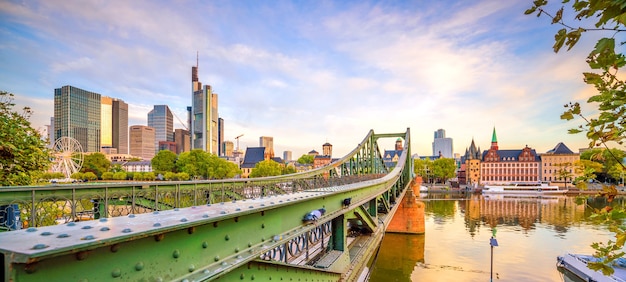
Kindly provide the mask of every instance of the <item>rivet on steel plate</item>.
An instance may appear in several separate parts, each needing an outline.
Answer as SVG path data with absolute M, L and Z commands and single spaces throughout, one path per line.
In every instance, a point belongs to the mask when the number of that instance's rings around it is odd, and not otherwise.
M 174 250 L 173 254 L 171 255 L 175 258 L 179 258 L 180 256 L 180 251 L 178 250 Z
M 195 266 L 193 264 L 189 266 L 188 270 L 189 272 L 193 272 L 195 270 Z
M 43 244 L 37 244 L 33 246 L 32 249 L 38 250 L 47 248 L 50 246 Z
M 84 226 L 80 229 L 90 229 L 93 227 L 91 226 L 86 225 L 88 226 Z
M 203 216 L 203 218 L 207 218 L 210 216 L 207 214 L 203 214 L 202 218 Z
M 74 222 L 70 222 L 66 225 L 69 226 L 74 226 L 77 224 Z
M 102 231 L 108 231 L 111 229 L 108 227 L 103 227 L 99 230 Z
M 185 218 L 183 218 L 179 221 L 183 222 L 187 222 L 188 220 Z
M 216 262 L 220 260 L 220 257 L 219 256 L 215 256 L 214 258 L 214 262 L 215 260 Z
M 135 214 L 131 214 L 127 217 L 131 218 L 135 218 L 137 216 Z
M 122 230 L 122 233 L 129 233 L 133 231 L 129 228 L 126 228 Z
M 239 248 L 235 248 L 235 253 L 237 253 L 241 250 Z
M 159 214 L 159 211 L 154 211 L 153 214 Z
M 138 271 L 140 271 L 144 269 L 144 266 L 143 262 L 138 262 L 135 266 L 135 270 Z
M 202 248 L 208 248 L 208 242 L 204 241 L 202 244 Z
M 180 209 L 179 208 L 175 208 L 174 211 L 179 211 Z
M 241 211 L 241 208 L 237 208 L 236 211 Z
M 250 209 L 254 208 L 254 206 L 249 206 Z
M 116 278 L 121 276 L 121 271 L 118 267 L 117 269 L 114 269 L 111 274 L 112 276 L 112 277 Z
M 92 240 L 96 238 L 92 235 L 88 235 L 80 239 L 83 240 Z
M 226 214 L 226 211 L 221 211 L 220 214 Z
M 227 241 L 230 239 L 229 235 L 226 235 L 225 238 L 226 242 Z
M 153 227 L 160 227 L 161 225 L 161 223 L 155 223 L 154 222 Z
M 65 238 L 70 237 L 70 235 L 65 233 L 61 234 L 60 234 L 56 237 L 59 238 Z
M 47 232 L 43 232 L 42 231 L 41 236 L 49 236 L 53 234 L 54 233 L 50 232 L 46 231 Z
M 109 220 L 106 218 L 103 218 L 99 219 L 99 222 L 106 222 Z
M 26 231 L 27 232 L 36 232 L 37 230 L 37 229 L 33 227 L 29 227 Z

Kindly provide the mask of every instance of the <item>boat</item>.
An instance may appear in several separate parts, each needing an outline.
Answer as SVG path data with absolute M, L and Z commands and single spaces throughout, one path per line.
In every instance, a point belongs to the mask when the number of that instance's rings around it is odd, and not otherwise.
M 482 189 L 483 194 L 495 193 L 510 194 L 563 194 L 567 192 L 567 189 L 563 189 L 559 186 L 551 185 L 545 182 L 521 182 L 519 183 L 514 183 L 504 184 L 484 185 Z
M 590 262 L 597 262 L 602 260 L 590 255 L 588 255 L 567 253 L 557 257 L 557 267 L 567 270 L 584 281 L 595 282 L 626 282 L 626 259 L 620 258 L 614 261 L 612 266 L 614 270 L 613 274 L 609 276 L 604 275 L 601 271 L 592 270 L 586 265 Z

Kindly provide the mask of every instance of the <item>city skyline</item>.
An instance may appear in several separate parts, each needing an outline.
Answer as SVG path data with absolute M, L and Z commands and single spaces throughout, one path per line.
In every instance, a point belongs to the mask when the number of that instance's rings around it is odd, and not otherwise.
M 488 148 L 492 128 L 496 128 L 502 148 L 523 148 L 526 144 L 542 154 L 562 141 L 575 152 L 588 144 L 584 134 L 568 135 L 567 129 L 575 127 L 583 121 L 566 122 L 558 119 L 568 101 L 580 102 L 588 110 L 585 100 L 595 91 L 582 82 L 582 71 L 589 71 L 584 59 L 595 42 L 594 35 L 585 35 L 574 49 L 566 53 L 554 54 L 552 48 L 555 31 L 561 27 L 551 25 L 548 18 L 523 15 L 532 2 L 480 1 L 468 3 L 451 1 L 378 3 L 369 1 L 352 4 L 330 2 L 300 3 L 285 1 L 270 3 L 244 1 L 219 3 L 190 1 L 183 5 L 161 2 L 109 2 L 35 1 L 21 4 L 12 2 L 0 2 L 0 32 L 3 38 L 0 56 L 0 89 L 14 93 L 18 107 L 29 106 L 36 111 L 30 120 L 35 128 L 44 129 L 53 115 L 54 88 L 69 85 L 123 100 L 128 104 L 129 126 L 147 124 L 146 115 L 156 105 L 168 105 L 177 117 L 184 120 L 191 103 L 190 67 L 199 64 L 199 79 L 220 95 L 220 117 L 225 120 L 225 141 L 239 141 L 241 150 L 256 146 L 259 136 L 273 136 L 275 152 L 292 151 L 295 159 L 313 149 L 318 151 L 327 139 L 333 146 L 333 156 L 343 156 L 355 147 L 371 128 L 377 133 L 403 132 L 410 126 L 412 137 L 412 152 L 426 157 L 432 150 L 432 132 L 442 127 L 454 142 L 454 153 L 462 154 L 473 139 L 480 148 Z M 383 150 L 393 148 L 393 140 L 386 140 Z M 175 118 L 175 128 L 182 128 Z

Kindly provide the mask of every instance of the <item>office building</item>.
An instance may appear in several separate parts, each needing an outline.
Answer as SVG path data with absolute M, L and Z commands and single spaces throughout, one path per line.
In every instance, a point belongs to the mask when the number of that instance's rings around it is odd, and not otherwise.
M 439 128 L 434 134 L 434 140 L 432 144 L 432 148 L 433 152 L 432 153 L 434 157 L 453 158 L 453 142 L 452 138 L 446 138 L 445 130 Z
M 264 157 L 266 160 L 274 158 L 273 138 L 274 137 L 265 136 L 261 136 L 259 140 L 259 145 L 260 147 L 264 147 L 266 148 L 264 152 Z
M 192 142 L 191 140 L 192 149 L 201 149 L 213 154 L 218 155 L 219 151 L 218 136 L 218 95 L 213 93 L 210 85 L 203 85 L 198 79 L 198 67 L 197 65 L 192 68 L 192 96 L 191 119 L 191 127 L 190 127 Z
M 166 105 L 154 105 L 153 109 L 149 112 L 147 116 L 148 120 L 148 126 L 154 128 L 155 132 L 155 146 L 159 149 L 159 142 L 174 142 L 173 115 L 168 106 Z
M 54 139 L 67 136 L 75 139 L 79 142 L 84 152 L 99 152 L 101 147 L 100 141 L 101 135 L 101 95 L 97 93 L 67 85 L 54 90 Z
M 175 129 L 174 134 L 174 140 L 176 144 L 177 148 L 176 150 L 176 154 L 179 154 L 183 152 L 187 152 L 191 150 L 191 141 L 190 134 L 188 130 L 180 129 Z
M 292 151 L 284 151 L 283 154 L 283 158 L 285 163 L 287 163 L 291 161 L 292 161 Z
M 133 156 L 142 158 L 144 160 L 151 160 L 155 156 L 156 152 L 156 143 L 155 145 L 156 132 L 154 128 L 142 125 L 135 125 L 130 127 L 129 131 L 130 139 L 130 154 Z
M 118 154 L 128 154 L 128 105 L 121 100 L 105 96 L 101 96 L 101 152 L 114 152 Z
M 234 157 L 234 143 L 231 141 L 224 141 L 224 156 L 229 157 Z
M 224 121 L 222 118 L 218 118 L 218 147 L 219 145 L 218 152 L 218 156 L 225 156 L 225 152 L 224 135 Z

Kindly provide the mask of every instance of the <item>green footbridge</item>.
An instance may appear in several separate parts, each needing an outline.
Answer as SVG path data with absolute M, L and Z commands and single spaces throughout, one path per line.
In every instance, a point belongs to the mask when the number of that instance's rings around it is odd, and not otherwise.
M 364 281 L 384 233 L 413 179 L 409 128 L 404 133 L 376 134 L 372 131 L 346 156 L 326 166 L 301 173 L 266 178 L 168 182 L 131 182 L 19 187 L 0 187 L 0 204 L 4 213 L 4 232 L 0 232 L 1 274 L 4 281 L 295 281 Z M 394 168 L 385 167 L 377 142 L 383 138 L 404 138 L 404 147 L 400 158 Z M 303 221 L 306 215 L 319 208 L 326 211 L 315 221 Z

